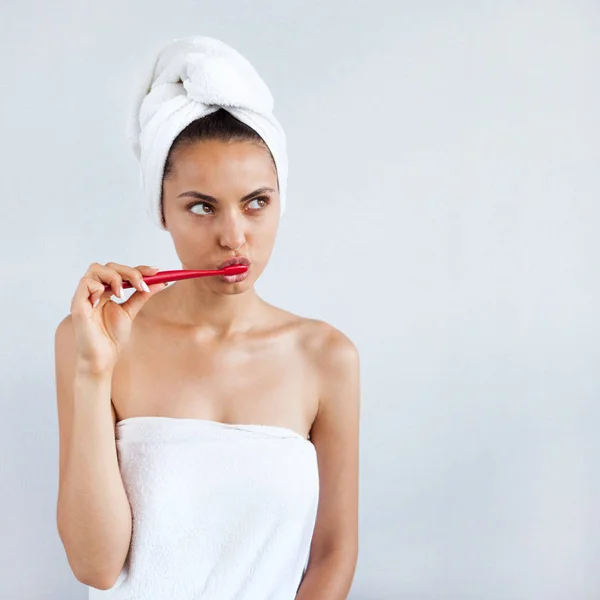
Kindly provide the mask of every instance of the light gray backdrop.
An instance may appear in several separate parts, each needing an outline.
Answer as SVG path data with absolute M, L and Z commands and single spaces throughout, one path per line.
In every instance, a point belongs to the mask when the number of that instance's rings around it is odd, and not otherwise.
M 273 258 L 257 287 L 266 299 L 301 315 L 325 319 L 351 336 L 362 355 L 360 557 L 350 600 L 440 599 L 467 600 L 584 600 L 600 598 L 600 504 L 598 255 L 600 4 L 592 0 L 508 2 L 266 0 L 201 3 L 189 0 L 81 1 L 2 0 L 0 7 L 0 158 L 2 323 L 0 473 L 0 597 L 21 600 L 84 599 L 86 590 L 71 574 L 55 526 L 58 448 L 53 356 L 54 328 L 66 314 L 76 284 L 91 261 L 179 267 L 168 235 L 154 228 L 141 212 L 137 166 L 123 134 L 134 81 L 160 44 L 172 38 L 200 33 L 224 39 L 250 59 L 273 90 L 277 114 L 287 131 L 291 165 L 288 207 Z

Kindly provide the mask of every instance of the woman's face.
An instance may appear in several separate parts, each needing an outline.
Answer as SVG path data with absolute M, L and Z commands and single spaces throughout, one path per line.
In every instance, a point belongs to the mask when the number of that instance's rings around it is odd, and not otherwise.
M 179 147 L 173 154 L 173 167 L 163 183 L 163 209 L 167 229 L 171 235 L 183 269 L 216 269 L 223 261 L 238 256 L 246 257 L 250 262 L 248 274 L 242 282 L 228 283 L 218 277 L 202 278 L 204 284 L 224 293 L 238 293 L 251 287 L 264 269 L 273 249 L 279 222 L 280 204 L 275 166 L 267 149 L 256 143 L 245 141 L 226 142 L 215 140 L 204 140 Z

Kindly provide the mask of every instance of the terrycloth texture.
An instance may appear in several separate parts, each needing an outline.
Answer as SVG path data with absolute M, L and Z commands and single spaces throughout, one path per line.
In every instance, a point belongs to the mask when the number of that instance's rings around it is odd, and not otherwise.
M 128 123 L 128 136 L 141 168 L 141 181 L 148 214 L 157 225 L 162 228 L 160 204 L 163 171 L 168 152 L 176 136 L 193 121 L 223 108 L 256 131 L 268 146 L 275 161 L 280 191 L 281 215 L 285 207 L 288 164 L 285 133 L 273 113 L 273 98 L 268 87 L 248 60 L 228 45 L 216 39 L 204 36 L 192 36 L 171 41 L 160 50 L 150 71 L 141 83 L 135 98 L 133 113 Z
M 89 600 L 109 599 L 114 600 L 294 600 L 306 567 L 315 523 L 319 491 L 317 460 L 314 444 L 288 428 L 260 425 L 233 425 L 204 420 L 160 417 L 134 417 L 118 422 L 116 435 L 120 469 L 133 514 L 133 530 L 130 553 L 117 583 L 108 591 L 89 589 Z

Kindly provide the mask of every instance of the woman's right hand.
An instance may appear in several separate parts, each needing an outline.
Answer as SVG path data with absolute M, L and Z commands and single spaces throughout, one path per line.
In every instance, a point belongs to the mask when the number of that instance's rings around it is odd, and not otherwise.
M 133 320 L 150 297 L 167 286 L 163 283 L 147 286 L 142 277 L 153 275 L 160 270 L 147 266 L 139 266 L 135 268 L 110 262 L 105 265 L 93 263 L 81 279 L 71 302 L 71 314 L 76 338 L 78 367 L 89 373 L 103 373 L 112 371 L 116 363 L 118 355 L 130 337 Z M 122 298 L 122 280 L 128 280 L 136 290 L 128 300 L 120 304 L 111 300 L 111 294 Z M 111 289 L 105 290 L 104 284 L 109 284 Z

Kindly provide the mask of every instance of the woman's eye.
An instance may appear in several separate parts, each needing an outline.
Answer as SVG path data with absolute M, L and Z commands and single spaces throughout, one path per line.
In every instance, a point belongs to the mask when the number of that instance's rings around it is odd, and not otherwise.
M 212 212 L 212 207 L 204 202 L 200 202 L 195 204 L 190 207 L 190 210 L 196 214 L 201 214 L 199 215 L 205 214 L 209 214 L 211 213 L 207 212 L 201 208 L 199 210 L 195 210 L 196 208 L 201 207 L 208 207 Z
M 204 215 L 211 214 L 215 211 L 211 205 L 204 202 L 198 202 L 188 206 L 189 210 L 195 214 L 200 215 Z M 267 197 L 260 197 L 252 200 L 248 203 L 248 207 L 252 210 L 259 210 L 265 207 L 270 203 L 270 199 Z M 253 203 L 258 203 L 258 206 L 255 205 L 254 207 L 250 206 Z
M 262 204 L 257 207 L 258 209 L 263 208 L 269 204 L 269 199 L 266 197 L 260 197 L 252 200 L 249 204 L 251 204 L 255 202 L 261 203 L 262 201 Z

